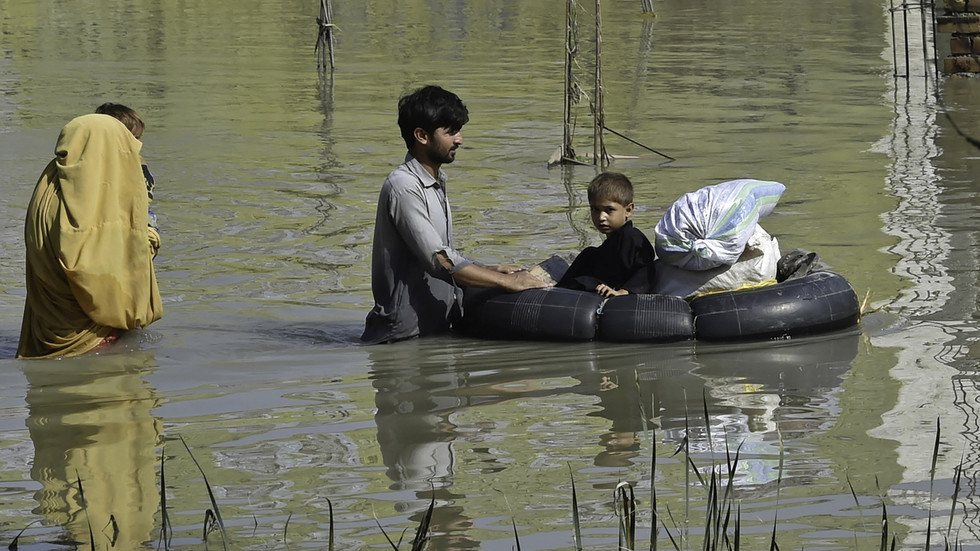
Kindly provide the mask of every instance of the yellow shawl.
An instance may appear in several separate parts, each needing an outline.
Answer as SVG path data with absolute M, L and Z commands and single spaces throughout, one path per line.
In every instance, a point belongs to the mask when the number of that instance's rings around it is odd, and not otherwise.
M 49 357 L 78 355 L 92 350 L 107 336 L 119 330 L 141 328 L 162 317 L 162 304 L 152 263 L 160 236 L 148 226 L 148 200 L 140 163 L 141 144 L 122 123 L 108 115 L 92 114 L 78 117 L 67 124 L 62 131 L 55 150 L 56 155 L 40 176 L 28 209 L 25 226 L 27 296 L 17 357 Z

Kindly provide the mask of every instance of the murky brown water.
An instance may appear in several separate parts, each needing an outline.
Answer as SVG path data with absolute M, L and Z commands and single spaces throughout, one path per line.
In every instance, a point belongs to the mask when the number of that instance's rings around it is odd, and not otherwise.
M 105 549 L 117 522 L 117 549 L 159 540 L 161 455 L 174 548 L 198 550 L 209 499 L 199 465 L 208 479 L 234 549 L 325 548 L 331 502 L 339 549 L 388 548 L 381 530 L 410 537 L 432 495 L 436 498 L 431 549 L 513 549 L 515 522 L 522 550 L 572 549 L 572 479 L 588 549 L 611 549 L 618 542 L 612 490 L 622 480 L 637 488 L 641 538 L 648 539 L 652 487 L 672 535 L 689 525 L 688 548 L 700 547 L 705 491 L 674 450 L 686 434 L 702 476 L 740 446 L 734 489 L 741 502 L 743 549 L 767 546 L 775 517 L 778 544 L 785 549 L 877 548 L 883 493 L 899 548 L 922 549 L 930 501 L 928 484 L 937 419 L 942 421 L 932 542 L 948 521 L 954 467 L 962 458 L 971 481 L 980 452 L 976 388 L 977 188 L 980 152 L 955 133 L 944 112 L 966 133 L 980 135 L 980 80 L 951 78 L 940 85 L 940 104 L 920 77 L 894 80 L 887 6 L 853 0 L 835 5 L 767 0 L 656 2 L 656 18 L 640 16 L 640 2 L 603 3 L 606 126 L 675 159 L 670 161 L 609 134 L 606 145 L 637 187 L 637 226 L 650 232 L 664 209 L 683 192 L 739 176 L 781 181 L 789 188 L 765 226 L 784 246 L 814 249 L 878 309 L 856 333 L 796 341 L 729 346 L 686 343 L 672 346 L 529 343 L 437 338 L 374 348 L 355 344 L 370 301 L 368 261 L 376 195 L 383 178 L 404 154 L 393 116 L 397 97 L 419 84 L 434 82 L 458 92 L 472 111 L 459 161 L 449 167 L 459 245 L 480 260 L 526 263 L 598 242 L 583 205 L 592 167 L 547 168 L 546 161 L 561 140 L 564 8 L 544 2 L 335 2 L 338 68 L 332 79 L 317 78 L 315 50 L 317 2 L 0 2 L 0 530 L 6 545 L 25 527 L 20 549 L 68 549 L 72 537 Z M 108 100 L 138 108 L 148 123 L 143 152 L 158 181 L 155 205 L 166 243 L 157 261 L 166 317 L 130 342 L 133 352 L 51 362 L 13 360 L 23 302 L 22 222 L 29 195 L 64 123 Z M 980 549 L 975 505 L 954 517 L 954 538 Z M 580 13 L 582 86 L 590 89 L 591 18 Z M 590 151 L 591 133 L 582 104 L 575 146 Z M 960 490 L 959 503 L 976 501 L 971 490 Z

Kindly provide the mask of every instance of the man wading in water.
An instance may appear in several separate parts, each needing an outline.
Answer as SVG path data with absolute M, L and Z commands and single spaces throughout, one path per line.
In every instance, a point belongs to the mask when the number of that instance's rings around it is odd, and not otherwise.
M 446 192 L 447 177 L 440 167 L 453 161 L 462 141 L 461 128 L 468 120 L 468 111 L 458 96 L 437 86 L 425 86 L 400 99 L 398 105 L 398 124 L 408 150 L 405 161 L 391 172 L 383 184 L 378 201 L 372 255 L 372 288 L 375 305 L 367 316 L 362 341 L 369 343 L 393 342 L 413 337 L 448 332 L 460 316 L 461 286 L 497 288 L 512 292 L 549 286 L 526 271 L 514 266 L 486 266 L 476 263 L 453 248 L 451 211 Z

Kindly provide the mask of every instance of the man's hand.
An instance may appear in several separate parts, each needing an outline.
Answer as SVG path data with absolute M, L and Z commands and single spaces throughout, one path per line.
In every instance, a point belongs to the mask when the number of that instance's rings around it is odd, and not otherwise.
M 629 291 L 622 289 L 620 290 L 614 289 L 605 284 L 600 284 L 596 287 L 595 291 L 603 297 L 610 298 L 614 296 L 618 296 L 627 295 Z
M 525 270 L 520 270 L 505 275 L 505 283 L 503 288 L 508 291 L 515 292 L 535 288 L 540 288 L 551 287 L 554 285 L 543 281 L 535 277 L 529 272 Z
M 455 272 L 453 277 L 457 284 L 463 286 L 485 287 L 502 289 L 511 292 L 521 291 L 527 289 L 549 287 L 553 285 L 543 281 L 533 276 L 529 272 L 518 267 L 510 266 L 482 266 L 471 264 Z M 444 261 L 441 257 L 444 253 L 437 253 L 437 257 L 444 266 L 448 264 L 448 258 Z

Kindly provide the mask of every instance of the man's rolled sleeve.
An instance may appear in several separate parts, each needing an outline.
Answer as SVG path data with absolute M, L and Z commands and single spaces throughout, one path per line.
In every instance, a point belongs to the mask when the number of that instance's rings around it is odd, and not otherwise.
M 413 180 L 410 185 L 401 185 L 393 180 L 389 205 L 389 214 L 396 228 L 413 255 L 424 266 L 427 273 L 442 280 L 450 281 L 453 273 L 472 263 L 472 262 L 446 242 L 443 236 L 449 233 L 446 228 L 440 232 L 436 225 L 447 228 L 449 223 L 442 205 L 435 195 L 435 190 L 418 187 Z M 451 262 L 451 267 L 447 269 L 437 257 L 440 252 Z

